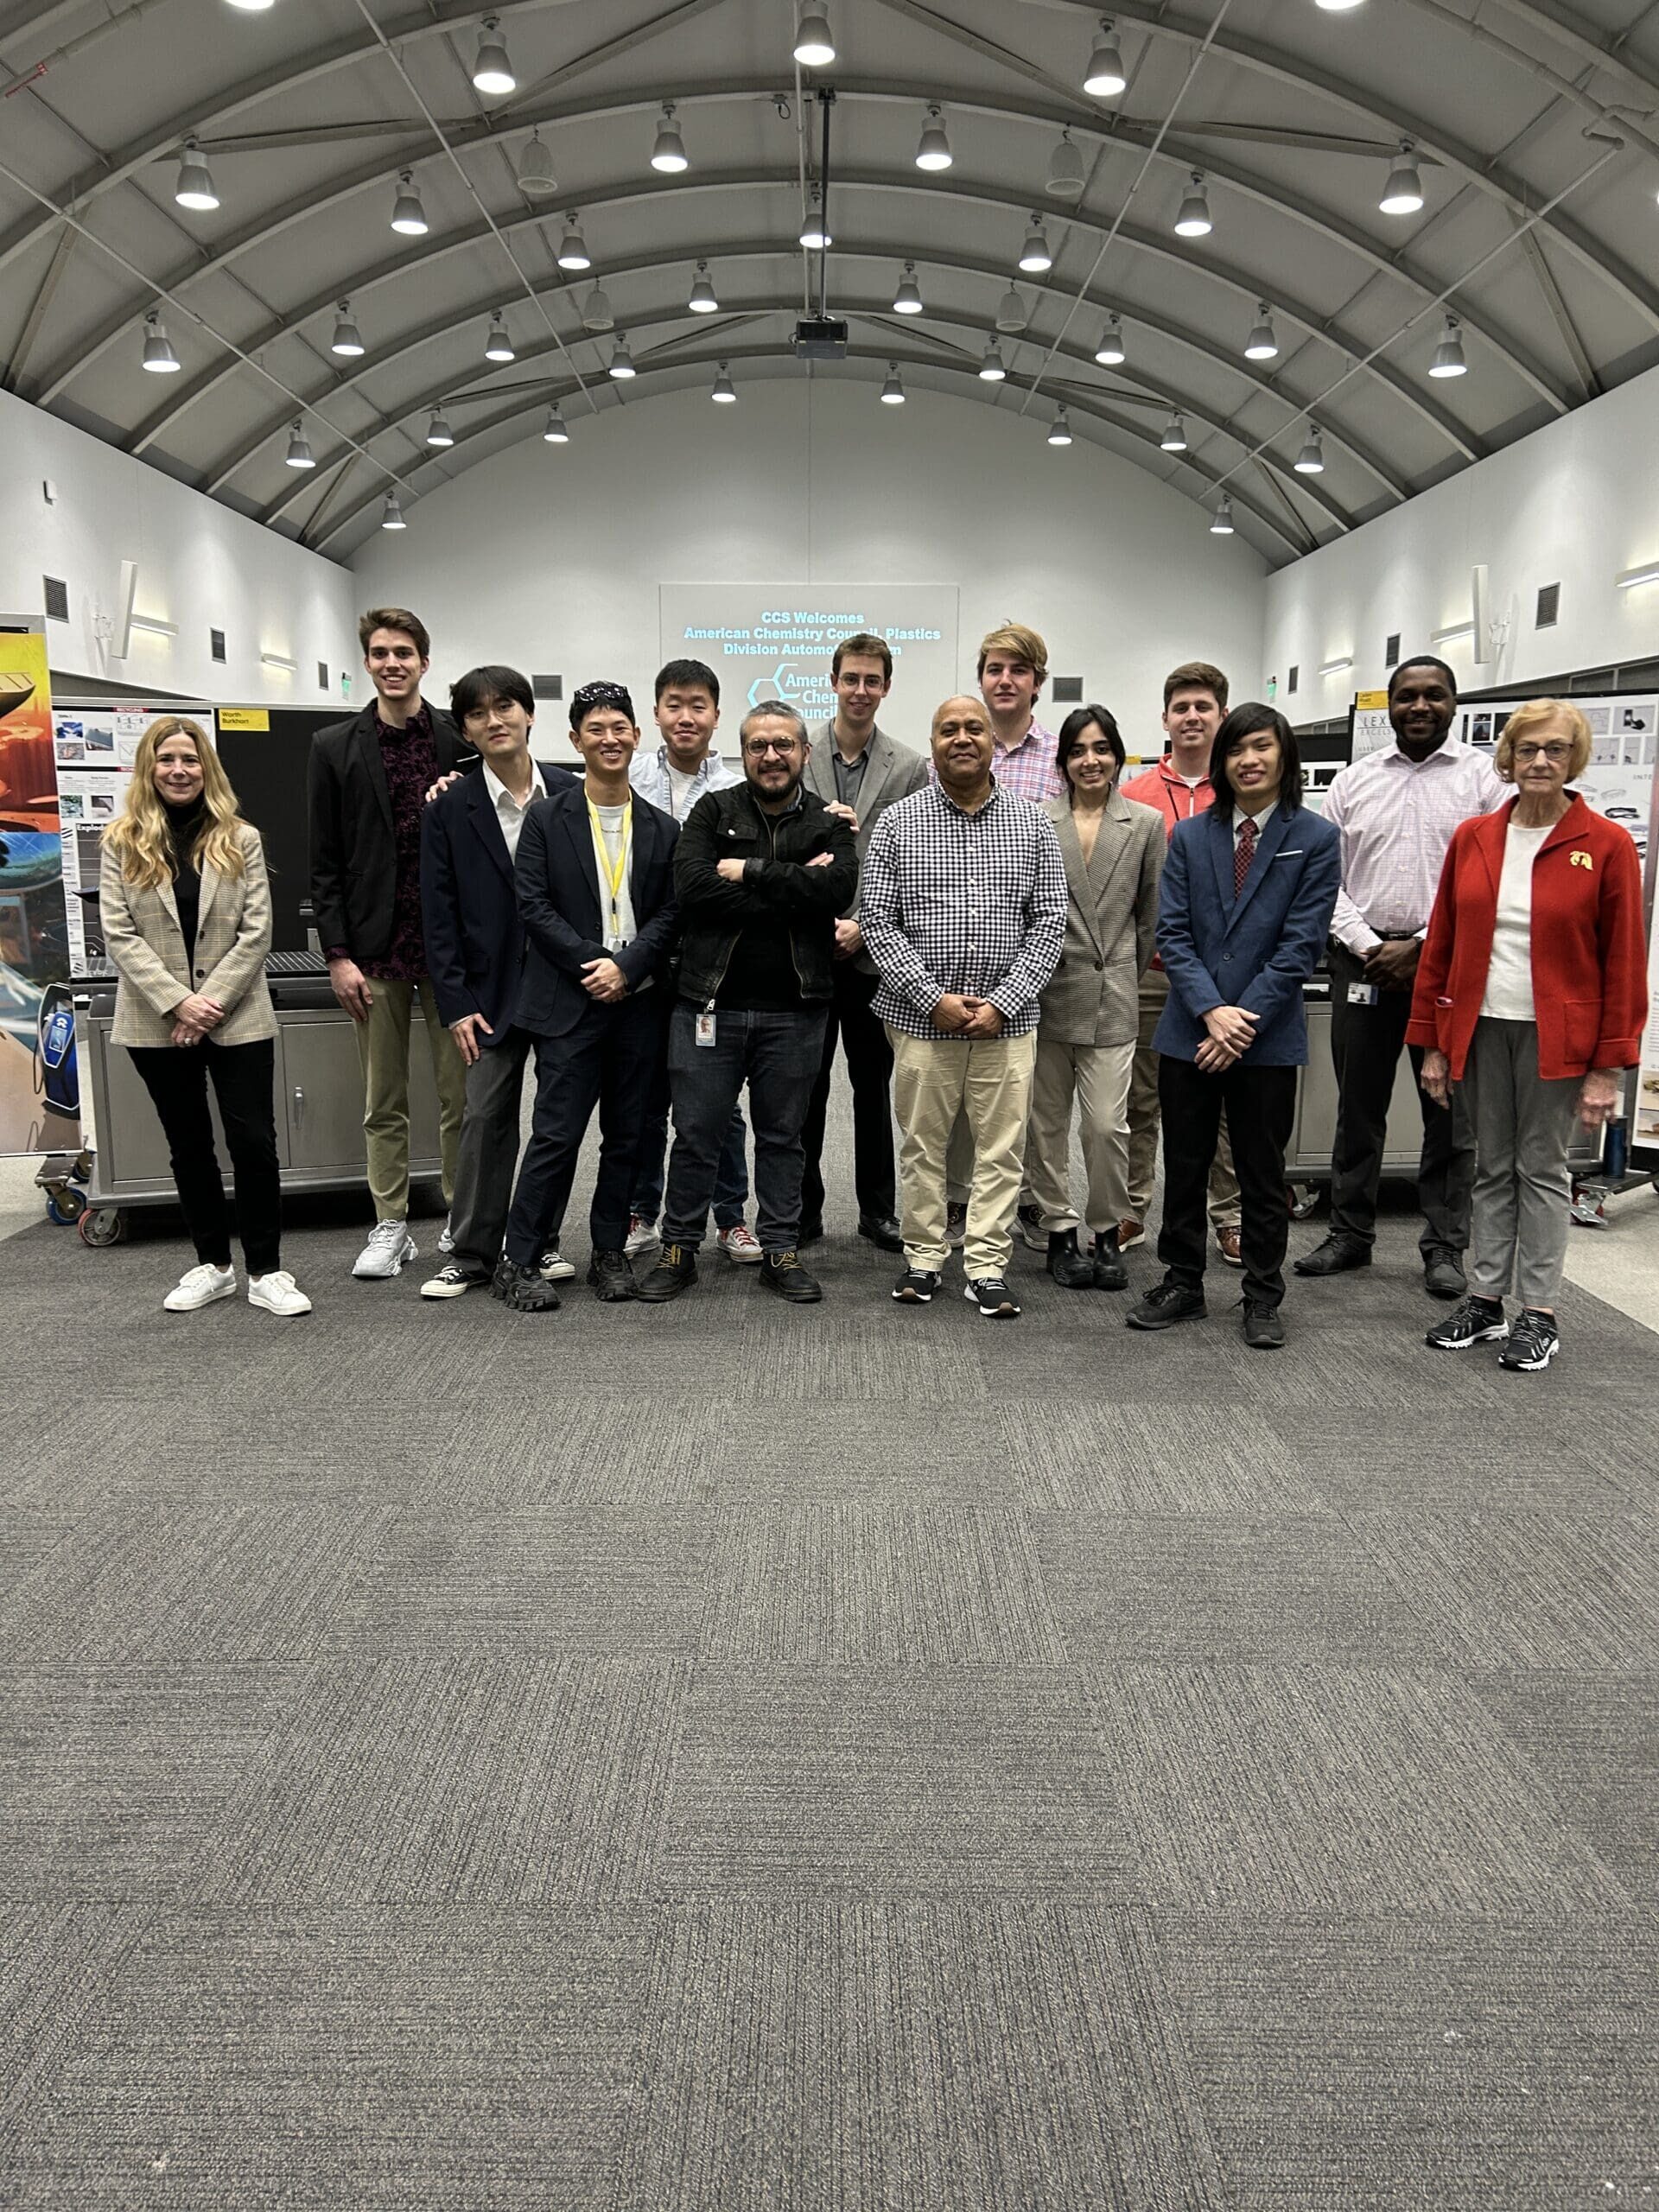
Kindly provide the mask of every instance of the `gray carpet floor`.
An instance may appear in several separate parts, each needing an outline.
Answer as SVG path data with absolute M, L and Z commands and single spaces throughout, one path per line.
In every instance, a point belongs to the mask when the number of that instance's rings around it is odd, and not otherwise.
M 486 1297 L 423 1306 L 417 1268 L 388 1286 L 351 1282 L 360 1209 L 300 1207 L 286 1253 L 319 1310 L 290 1324 L 227 1303 L 182 1319 L 158 1305 L 189 1255 L 167 1220 L 102 1254 L 44 1224 L 0 1247 L 8 1389 L 0 1575 L 0 2201 L 22 2208 L 625 2212 L 1395 2212 L 1659 2203 L 1655 2065 L 1659 1700 L 1659 1347 L 1637 1324 L 1569 1290 L 1560 1362 L 1537 1377 L 1427 1352 L 1411 1219 L 1392 1213 L 1370 1274 L 1292 1291 L 1285 1353 L 1246 1352 L 1219 1268 L 1208 1322 L 1149 1340 L 1122 1330 L 1123 1299 L 1057 1291 L 1022 1255 L 1023 1321 L 992 1326 L 954 1294 L 923 1311 L 889 1303 L 893 1268 L 833 1209 L 821 1308 L 788 1310 L 722 1259 L 673 1307 L 602 1309 L 577 1285 L 555 1318 L 513 1317 Z

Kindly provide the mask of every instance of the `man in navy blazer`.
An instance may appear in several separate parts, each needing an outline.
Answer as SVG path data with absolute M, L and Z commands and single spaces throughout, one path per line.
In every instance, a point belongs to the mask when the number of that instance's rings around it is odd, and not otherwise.
M 562 1221 L 586 1128 L 597 1105 L 602 1142 L 590 1214 L 592 1251 L 587 1279 L 602 1301 L 629 1300 L 635 1286 L 626 1249 L 632 1182 L 664 1041 L 671 1000 L 664 973 L 678 926 L 671 861 L 679 830 L 671 817 L 632 791 L 628 772 L 640 738 L 630 696 L 622 685 L 600 682 L 581 687 L 569 703 L 573 741 L 584 761 L 585 778 L 532 806 L 519 843 L 515 872 L 518 906 L 529 941 L 517 1019 L 536 1039 L 537 1090 L 531 1137 L 520 1167 L 494 1289 L 519 1311 L 553 1311 L 559 1296 L 537 1266 L 550 1226 Z
M 568 771 L 534 760 L 530 751 L 535 702 L 528 678 L 510 666 L 486 665 L 469 671 L 451 687 L 451 711 L 457 727 L 482 758 L 481 771 L 456 779 L 423 810 L 421 823 L 421 900 L 426 956 L 440 1017 L 448 1027 L 466 1066 L 466 1105 L 460 1135 L 448 1262 L 421 1287 L 423 1298 L 448 1299 L 489 1284 L 502 1247 L 518 1147 L 523 1074 L 534 1039 L 518 1015 L 526 939 L 515 895 L 513 866 L 524 823 L 532 803 L 577 781 Z M 570 1274 L 554 1250 L 544 1262 Z
M 1154 1033 L 1165 1138 L 1164 1209 L 1158 1250 L 1166 1274 L 1126 1318 L 1128 1326 L 1152 1331 L 1205 1314 L 1205 1192 L 1224 1106 L 1242 1196 L 1244 1341 L 1255 1349 L 1282 1346 L 1283 1264 L 1289 1235 L 1283 1168 L 1295 1112 L 1298 1070 L 1308 1058 L 1302 988 L 1321 958 L 1341 879 L 1338 832 L 1303 805 L 1300 758 L 1288 722 L 1271 707 L 1254 702 L 1235 708 L 1218 728 L 1211 755 L 1212 807 L 1175 827 L 1162 880 L 1157 938 L 1171 993 Z

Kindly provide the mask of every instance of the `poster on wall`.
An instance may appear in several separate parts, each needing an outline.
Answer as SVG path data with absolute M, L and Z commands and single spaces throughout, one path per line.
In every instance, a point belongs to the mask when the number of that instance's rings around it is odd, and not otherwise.
M 71 1065 L 62 1048 L 69 949 L 61 881 L 61 844 L 53 759 L 52 709 L 43 618 L 0 616 L 0 1153 L 22 1154 L 55 1150 L 79 1141 Z
M 660 658 L 693 658 L 705 662 L 721 679 L 722 708 L 732 730 L 744 711 L 763 698 L 781 697 L 813 725 L 831 716 L 836 704 L 829 672 L 835 645 L 861 630 L 883 638 L 894 658 L 893 687 L 880 721 L 896 738 L 925 752 L 928 724 L 935 706 L 973 677 L 958 661 L 959 591 L 954 585 L 664 584 L 659 588 Z
M 1649 839 L 1649 819 L 1659 741 L 1659 696 L 1631 694 L 1574 696 L 1570 702 L 1584 715 L 1592 736 L 1592 760 L 1575 785 L 1592 807 L 1628 830 L 1645 861 Z M 1452 735 L 1482 750 L 1494 751 L 1510 715 L 1525 702 L 1519 696 L 1509 699 L 1481 700 L 1459 705 Z

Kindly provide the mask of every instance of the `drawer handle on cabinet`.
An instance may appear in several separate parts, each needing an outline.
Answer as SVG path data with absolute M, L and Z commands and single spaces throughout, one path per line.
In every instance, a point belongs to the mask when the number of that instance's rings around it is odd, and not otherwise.
M 296 1084 L 293 1093 L 293 1116 L 294 1125 L 296 1129 L 302 1128 L 305 1107 L 305 1096 L 302 1087 Z

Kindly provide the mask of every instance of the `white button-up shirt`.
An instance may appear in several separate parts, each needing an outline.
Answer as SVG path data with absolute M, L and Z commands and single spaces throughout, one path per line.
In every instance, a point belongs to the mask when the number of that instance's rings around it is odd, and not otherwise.
M 1493 810 L 1510 795 L 1486 753 L 1449 740 L 1420 762 L 1414 760 L 1395 743 L 1340 770 L 1326 793 L 1323 817 L 1339 830 L 1343 885 L 1336 903 L 1331 932 L 1352 955 L 1362 958 L 1388 935 L 1421 936 L 1427 926 L 1447 849 L 1455 829 L 1465 819 Z
M 486 763 L 482 769 L 485 785 L 499 824 L 510 861 L 516 861 L 516 854 L 525 812 L 531 803 L 547 794 L 538 767 L 532 760 L 532 774 L 530 788 L 523 803 L 517 800 Z

